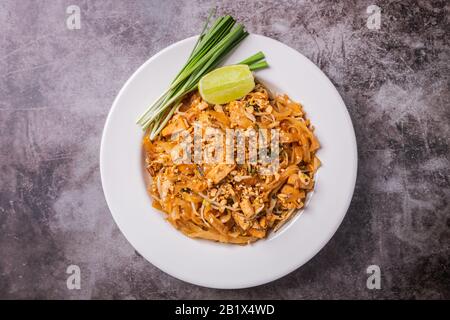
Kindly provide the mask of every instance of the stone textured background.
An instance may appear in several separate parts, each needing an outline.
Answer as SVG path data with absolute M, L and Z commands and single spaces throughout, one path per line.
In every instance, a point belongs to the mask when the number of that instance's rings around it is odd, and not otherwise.
M 214 1 L 104 1 L 70 0 L 58 1 L 0 0 L 0 298 L 57 298 L 68 299 L 91 298 L 137 299 L 172 298 L 295 298 L 450 298 L 449 141 L 449 6 L 447 1 L 224 1 L 217 1 L 218 13 L 229 13 L 243 22 L 250 31 L 278 39 L 307 56 L 325 72 L 336 86 L 347 105 L 355 127 L 359 150 L 359 171 L 354 198 L 343 224 L 328 245 L 306 265 L 284 278 L 263 286 L 241 290 L 213 290 L 184 283 L 161 272 L 136 253 L 115 225 L 104 200 L 99 173 L 99 145 L 104 122 L 114 98 L 124 83 L 143 62 L 168 45 L 198 33 Z M 366 267 L 371 264 L 380 265 L 382 272 L 382 290 L 366 290 Z M 82 13 L 82 29 L 73 31 L 66 29 L 66 7 L 71 4 L 79 5 Z M 382 8 L 382 30 L 372 31 L 366 27 L 367 6 L 374 3 Z M 81 290 L 67 290 L 65 269 L 71 264 L 80 265 L 82 272 Z

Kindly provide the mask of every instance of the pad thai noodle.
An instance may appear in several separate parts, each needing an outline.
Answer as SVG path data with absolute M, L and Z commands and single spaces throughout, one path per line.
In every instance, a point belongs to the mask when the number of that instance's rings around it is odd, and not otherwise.
M 153 207 L 164 212 L 167 219 L 174 227 L 189 237 L 205 239 L 224 243 L 247 244 L 266 237 L 271 231 L 276 231 L 294 216 L 296 212 L 304 206 L 307 195 L 313 190 L 315 182 L 314 176 L 321 163 L 315 153 L 319 148 L 319 143 L 314 133 L 314 129 L 306 115 L 301 104 L 293 101 L 286 95 L 272 96 L 263 85 L 257 84 L 254 89 L 243 98 L 221 105 L 209 104 L 202 99 L 198 91 L 191 92 L 180 103 L 170 119 L 156 138 L 151 140 L 147 133 L 143 140 L 146 168 L 151 178 L 149 192 L 153 200 Z M 174 160 L 173 153 L 181 142 L 181 132 L 193 137 L 196 124 L 201 124 L 202 128 L 211 127 L 225 134 L 229 130 L 267 129 L 278 131 L 278 165 L 275 171 L 270 174 L 263 174 L 263 164 L 248 162 L 248 154 L 242 164 L 225 162 L 215 163 L 193 161 L 181 163 Z M 247 153 L 251 144 L 246 143 L 244 147 Z

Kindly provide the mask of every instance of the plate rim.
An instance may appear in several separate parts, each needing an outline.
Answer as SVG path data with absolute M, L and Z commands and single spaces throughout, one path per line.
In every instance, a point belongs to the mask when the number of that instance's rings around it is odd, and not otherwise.
M 297 263 L 286 271 L 275 273 L 267 279 L 265 278 L 258 281 L 248 282 L 244 284 L 226 287 L 205 284 L 195 280 L 180 276 L 169 271 L 158 263 L 160 262 L 151 261 L 134 246 L 125 232 L 124 232 L 111 208 L 111 201 L 107 194 L 105 186 L 105 169 L 103 164 L 105 157 L 105 142 L 108 129 L 111 121 L 112 115 L 117 107 L 120 99 L 130 84 L 140 73 L 143 70 L 154 60 L 163 55 L 168 51 L 173 49 L 197 38 L 199 36 L 192 36 L 173 43 L 158 52 L 149 58 L 141 65 L 137 68 L 122 86 L 115 98 L 109 110 L 102 133 L 99 154 L 100 175 L 102 188 L 106 203 L 116 225 L 133 249 L 143 256 L 145 260 L 167 274 L 186 283 L 192 284 L 203 287 L 219 289 L 234 289 L 249 288 L 266 284 L 279 279 L 291 273 L 307 263 L 323 249 L 330 241 L 338 230 L 347 214 L 354 195 L 358 170 L 358 150 L 356 136 L 353 124 L 347 106 L 335 86 L 323 71 L 307 57 L 298 51 L 278 40 L 262 35 L 251 33 L 251 36 L 259 37 L 274 41 L 281 45 L 286 49 L 292 51 L 301 56 L 318 71 L 319 75 L 334 93 L 343 105 L 343 109 L 348 128 L 351 132 L 351 143 L 353 154 L 352 164 L 353 168 L 351 179 L 351 189 L 345 202 L 345 210 L 340 219 L 336 219 L 333 230 L 329 232 L 329 237 L 320 243 L 318 250 L 309 254 L 306 259 Z

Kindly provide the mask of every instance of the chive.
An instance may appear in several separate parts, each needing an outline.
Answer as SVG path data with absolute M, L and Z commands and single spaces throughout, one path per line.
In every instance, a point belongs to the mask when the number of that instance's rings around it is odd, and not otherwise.
M 204 37 L 205 34 L 210 21 L 212 17 L 215 13 L 216 12 L 216 8 L 213 8 L 207 18 L 206 22 L 205 22 L 199 37 L 198 38 L 196 43 L 191 53 L 189 58 L 191 58 L 195 51 L 198 46 Z
M 175 107 L 169 110 L 169 111 L 166 115 L 165 114 L 163 119 L 155 128 L 154 126 L 151 130 L 150 139 L 153 140 L 160 132 L 165 126 L 172 116 L 174 112 L 177 108 L 179 104 L 178 102 Z
M 264 60 L 262 61 L 260 61 L 253 64 L 249 65 L 250 70 L 254 71 L 257 70 L 261 69 L 266 68 L 269 66 L 268 63 Z
M 225 37 L 212 48 L 206 52 L 206 54 L 202 56 L 191 66 L 181 75 L 176 79 L 174 83 L 172 83 L 171 87 L 175 86 L 185 79 L 197 69 L 203 65 L 214 55 L 216 51 L 221 50 L 225 50 L 233 40 L 243 32 L 242 26 L 238 26 L 232 29 L 229 33 L 227 33 Z
M 245 64 L 250 65 L 261 60 L 265 58 L 264 54 L 261 51 L 257 53 L 244 60 L 237 64 Z

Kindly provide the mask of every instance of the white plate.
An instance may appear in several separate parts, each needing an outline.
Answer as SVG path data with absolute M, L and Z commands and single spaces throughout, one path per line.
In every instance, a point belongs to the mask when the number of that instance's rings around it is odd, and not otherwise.
M 137 118 L 165 89 L 187 58 L 195 42 L 195 37 L 186 39 L 170 46 L 151 58 L 138 69 L 122 88 L 114 102 L 106 122 L 101 143 L 100 162 L 102 185 L 108 205 L 117 224 L 127 239 L 143 257 L 163 271 L 179 279 L 202 286 L 217 288 L 244 288 L 263 284 L 279 278 L 298 268 L 319 252 L 335 233 L 345 215 L 351 200 L 355 184 L 357 167 L 357 152 L 355 136 L 351 120 L 342 99 L 328 78 L 311 62 L 298 52 L 275 40 L 259 35 L 249 35 L 227 60 L 225 64 L 235 63 L 261 50 L 265 53 L 270 68 L 257 72 L 257 77 L 279 93 L 286 93 L 293 99 L 302 103 L 316 130 L 317 136 L 322 146 L 318 154 L 323 164 L 318 172 L 316 188 L 306 209 L 281 230 L 269 238 L 247 246 L 229 245 L 188 238 L 165 221 L 162 214 L 151 207 L 151 200 L 146 191 L 142 161 L 141 140 L 144 132 L 134 123 Z

